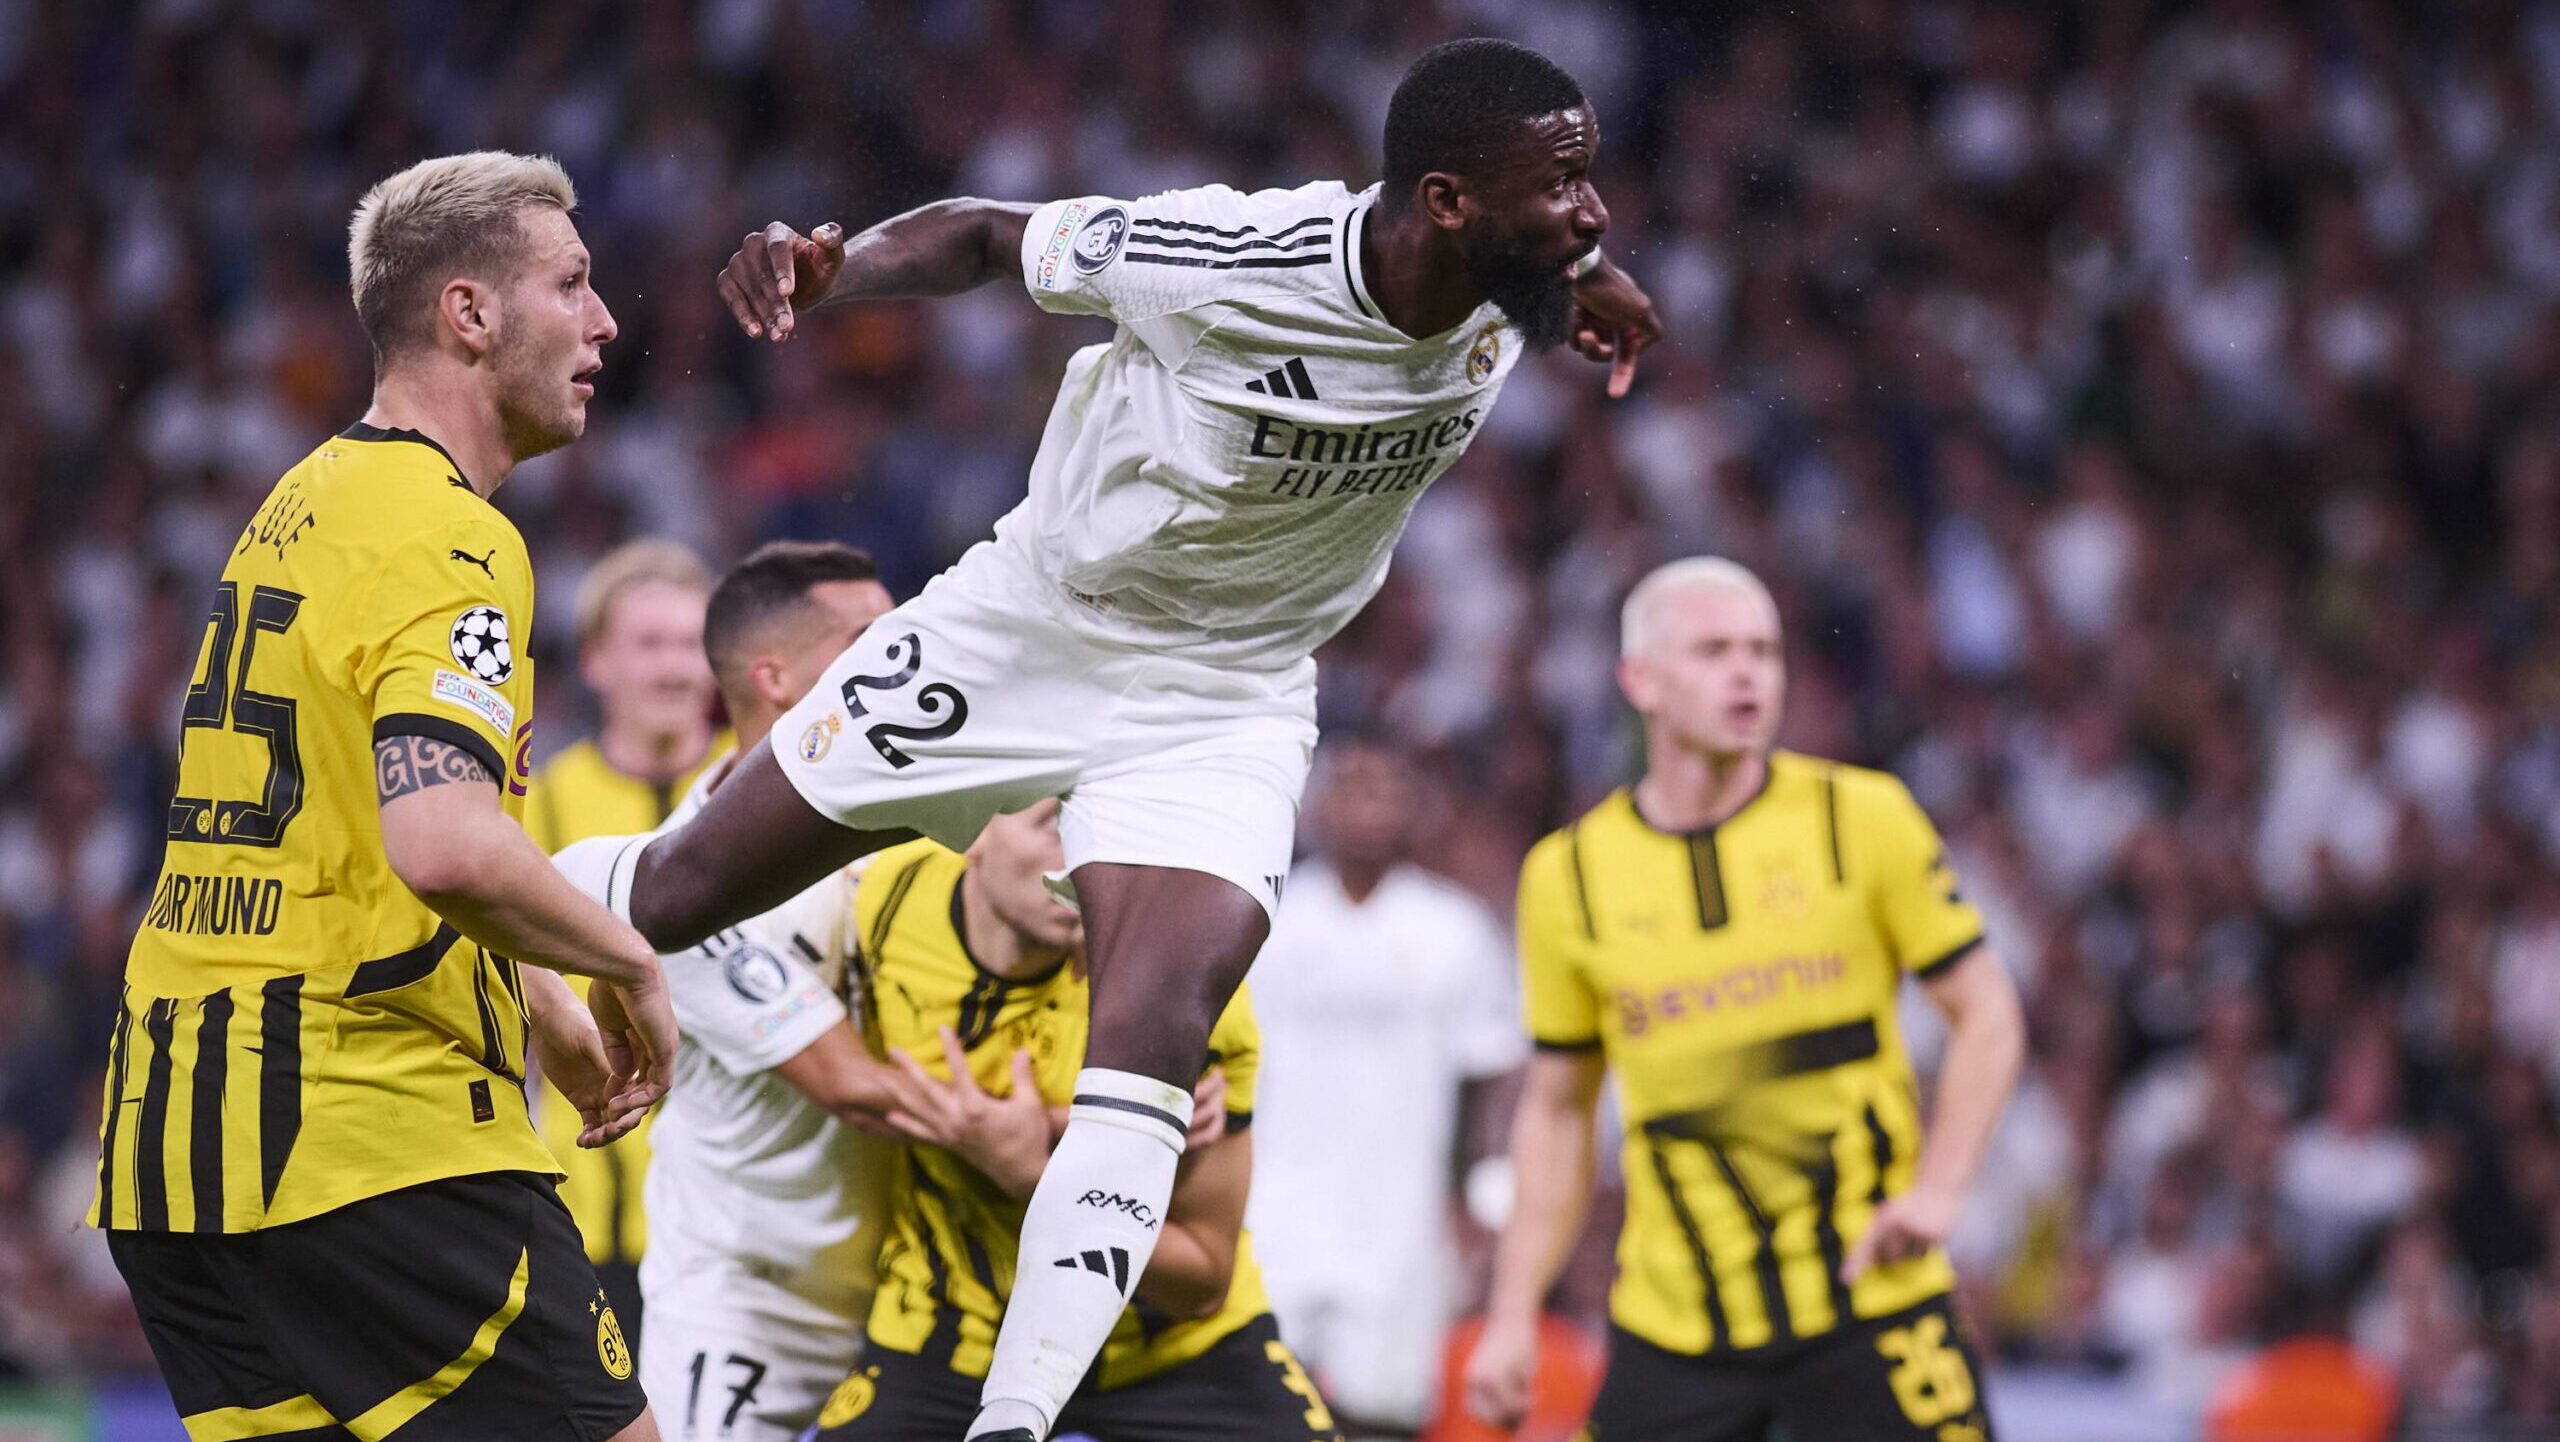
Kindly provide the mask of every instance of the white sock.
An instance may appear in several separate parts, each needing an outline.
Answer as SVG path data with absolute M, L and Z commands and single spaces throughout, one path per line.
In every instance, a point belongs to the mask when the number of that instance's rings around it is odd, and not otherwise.
M 1003 1319 L 982 1397 L 982 1412 L 970 1435 L 1021 1425 L 1044 1437 L 1119 1320 L 1154 1250 L 1186 1136 L 1192 1099 L 1183 1089 L 1141 1075 L 1089 1067 L 1079 1073 L 1068 1126 L 1044 1171 L 1022 1227 L 1014 1288 Z

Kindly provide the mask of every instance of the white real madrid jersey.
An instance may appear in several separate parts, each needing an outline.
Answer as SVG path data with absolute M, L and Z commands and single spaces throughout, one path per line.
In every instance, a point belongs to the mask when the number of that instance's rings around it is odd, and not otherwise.
M 1041 206 L 1026 229 L 1022 257 L 1027 289 L 1045 310 L 1112 318 L 1117 336 L 1070 359 L 1039 448 L 1026 500 L 997 525 L 997 539 L 1085 603 L 1102 635 L 1199 659 L 1273 669 L 1300 661 L 1353 617 L 1384 581 L 1391 549 L 1419 497 L 1477 435 L 1522 346 L 1518 333 L 1490 302 L 1444 334 L 1415 339 L 1387 322 L 1366 288 L 1360 246 L 1377 195 L 1323 182 L 1248 194 L 1219 185 L 1128 200 L 1084 196 Z
M 860 1317 L 873 1288 L 887 1160 L 881 1145 L 846 1126 L 773 1071 L 848 1017 L 846 978 L 853 936 L 854 874 L 840 870 L 773 911 L 720 932 L 662 964 L 682 1036 L 671 1087 L 654 1124 L 652 1160 L 645 1193 L 651 1232 L 645 1271 L 685 1276 L 705 1267 L 741 1270 L 763 1277 L 845 1316 Z M 671 828 L 690 819 L 734 761 L 730 757 L 708 768 L 664 824 Z

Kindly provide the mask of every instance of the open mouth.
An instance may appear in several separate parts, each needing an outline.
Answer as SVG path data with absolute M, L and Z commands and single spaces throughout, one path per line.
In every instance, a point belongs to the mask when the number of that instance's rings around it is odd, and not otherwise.
M 601 372 L 601 362 L 573 374 L 572 379 L 572 386 L 582 398 L 591 397 L 594 392 L 594 378 Z

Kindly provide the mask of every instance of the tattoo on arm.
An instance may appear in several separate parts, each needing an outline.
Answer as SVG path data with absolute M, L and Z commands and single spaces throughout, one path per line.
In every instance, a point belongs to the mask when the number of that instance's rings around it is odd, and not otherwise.
M 402 795 L 451 782 L 477 781 L 495 786 L 497 778 L 469 751 L 449 743 L 421 736 L 393 736 L 375 742 L 378 802 L 386 802 Z

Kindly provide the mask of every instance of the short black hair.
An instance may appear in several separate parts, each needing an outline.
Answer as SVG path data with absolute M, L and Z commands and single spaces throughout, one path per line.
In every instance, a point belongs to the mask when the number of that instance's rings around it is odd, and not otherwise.
M 1426 51 L 1409 67 L 1390 99 L 1384 134 L 1383 196 L 1391 208 L 1407 200 L 1424 175 L 1436 171 L 1461 173 L 1487 159 L 1512 124 L 1587 103 L 1582 89 L 1570 74 L 1537 52 L 1507 40 L 1480 37 L 1447 41 Z
M 727 681 L 736 650 L 764 621 L 804 603 L 811 587 L 828 582 L 879 580 L 878 568 L 871 555 L 857 548 L 837 542 L 772 541 L 758 548 L 721 577 L 708 599 L 703 642 L 716 676 Z

